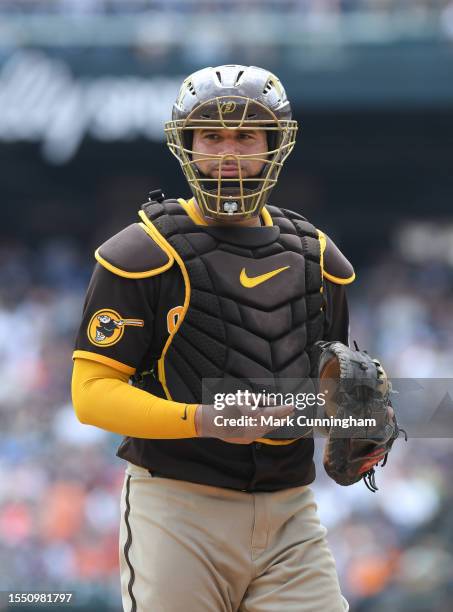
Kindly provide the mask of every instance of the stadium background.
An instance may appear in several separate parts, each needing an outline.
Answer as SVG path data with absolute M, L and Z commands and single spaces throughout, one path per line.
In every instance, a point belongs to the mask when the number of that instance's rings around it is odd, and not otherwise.
M 75 610 L 121 610 L 117 558 L 118 503 L 124 464 L 114 456 L 120 437 L 77 423 L 70 402 L 71 350 L 92 265 L 94 247 L 130 221 L 149 190 L 161 186 L 169 197 L 188 194 L 181 171 L 162 143 L 162 128 L 182 77 L 203 66 L 230 63 L 256 64 L 274 70 L 284 83 L 301 127 L 296 145 L 271 201 L 297 210 L 333 237 L 355 265 L 358 279 L 350 289 L 351 337 L 382 359 L 392 377 L 452 377 L 453 354 L 453 3 L 441 0 L 126 0 L 0 0 L 0 192 L 1 196 L 0 261 L 0 591 L 73 591 Z M 453 595 L 452 441 L 446 437 L 396 443 L 387 467 L 378 473 L 379 492 L 373 495 L 361 484 L 341 489 L 323 474 L 318 443 L 316 493 L 321 518 L 327 526 L 343 587 L 353 612 L 448 612 Z

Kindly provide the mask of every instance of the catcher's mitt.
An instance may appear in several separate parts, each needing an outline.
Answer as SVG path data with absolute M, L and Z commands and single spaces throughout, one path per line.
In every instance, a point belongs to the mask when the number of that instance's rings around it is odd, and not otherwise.
M 328 429 L 328 438 L 325 448 L 323 461 L 327 474 L 340 485 L 348 486 L 363 479 L 367 487 L 374 492 L 378 489 L 375 482 L 375 467 L 381 460 L 384 467 L 394 441 L 402 430 L 407 442 L 407 433 L 399 427 L 390 401 L 391 385 L 379 361 L 370 357 L 366 351 L 360 351 L 355 343 L 355 351 L 340 342 L 321 342 L 315 343 L 318 352 L 317 369 L 321 389 L 327 389 L 325 410 L 328 417 L 335 417 L 335 421 Z M 375 423 L 366 423 L 365 419 L 373 419 Z

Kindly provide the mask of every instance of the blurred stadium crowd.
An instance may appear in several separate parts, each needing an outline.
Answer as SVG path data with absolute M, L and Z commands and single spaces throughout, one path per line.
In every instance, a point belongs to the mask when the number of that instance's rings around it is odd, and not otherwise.
M 438 10 L 449 4 L 449 0 L 129 0 L 125 2 L 121 0 L 0 0 L 0 10 L 21 13 L 25 12 L 38 13 L 70 13 L 113 14 L 117 13 L 126 14 L 151 10 L 163 11 L 168 10 L 179 10 L 199 13 L 200 12 L 235 9 L 248 10 L 294 11 L 303 14 L 314 12 L 325 12 L 336 13 L 356 11 L 388 12 L 401 11 L 418 11 L 422 9 Z
M 70 404 L 71 351 L 91 266 L 81 248 L 67 241 L 54 241 L 32 251 L 19 242 L 4 245 L 0 253 L 0 419 L 2 435 L 0 459 L 0 589 L 70 590 L 91 609 L 119 610 L 118 546 L 119 498 L 125 464 L 114 456 L 120 437 L 78 423 Z M 327 527 L 344 589 L 354 611 L 376 611 L 448 612 L 453 594 L 453 516 L 449 510 L 453 499 L 451 439 L 401 441 L 396 444 L 385 470 L 378 470 L 379 493 L 371 494 L 362 483 L 343 489 L 328 479 L 321 466 L 322 441 L 318 441 L 316 495 L 322 520 Z M 390 252 L 369 268 L 358 269 L 357 285 L 351 287 L 352 337 L 382 358 L 391 376 L 446 376 L 453 361 L 453 324 L 450 316 L 453 305 L 453 268 L 445 264 L 408 264 Z
M 74 602 L 89 610 L 120 610 L 118 554 L 119 499 L 125 464 L 114 455 L 122 438 L 77 422 L 70 400 L 71 353 L 93 262 L 87 256 L 86 238 L 102 241 L 119 221 L 131 222 L 125 200 L 153 185 L 170 184 L 177 191 L 173 167 L 153 178 L 152 152 L 139 184 L 135 183 L 137 156 L 148 160 L 149 150 L 114 149 L 86 147 L 85 158 L 72 168 L 37 167 L 32 149 L 21 150 L 5 127 L 3 155 L 3 236 L 10 232 L 18 238 L 4 239 L 0 247 L 0 582 L 0 590 L 75 592 Z M 382 235 L 373 239 L 383 249 L 372 257 L 363 252 L 397 207 L 401 215 L 426 216 L 446 213 L 451 197 L 451 142 L 443 114 L 417 116 L 393 142 L 393 134 L 406 115 L 401 111 L 385 129 L 387 118 L 373 126 L 369 117 L 356 116 L 334 137 L 334 124 L 344 121 L 341 115 L 325 116 L 316 124 L 327 123 L 322 134 L 307 125 L 308 147 L 312 152 L 303 186 L 296 171 L 283 183 L 282 201 L 290 200 L 290 190 L 313 205 L 305 214 L 317 223 L 315 211 L 321 211 L 331 224 L 322 229 L 357 236 L 358 254 L 350 253 L 358 279 L 348 290 L 351 314 L 351 339 L 382 359 L 390 377 L 453 377 L 453 228 L 447 219 L 412 233 L 411 244 L 404 247 Z M 386 468 L 377 472 L 378 493 L 371 494 L 362 483 L 342 489 L 327 477 L 322 467 L 322 439 L 316 443 L 317 478 L 314 487 L 321 519 L 328 529 L 343 588 L 354 612 L 451 612 L 453 597 L 453 479 L 453 442 L 450 438 L 418 439 L 395 443 Z M 96 38 L 111 17 L 99 18 L 86 42 L 95 48 L 89 57 L 72 45 L 76 39 L 85 45 L 85 27 L 73 28 L 74 19 L 67 19 L 66 29 L 50 25 L 39 34 L 40 15 L 70 16 L 119 15 L 122 40 L 124 16 L 149 12 L 151 25 L 141 39 L 131 34 L 125 42 L 139 45 L 146 75 L 153 74 L 147 62 L 156 59 L 156 75 L 223 60 L 238 44 L 229 39 L 228 22 L 215 16 L 234 7 L 236 14 L 255 11 L 269 14 L 276 33 L 264 19 L 254 31 L 257 37 L 267 30 L 281 43 L 282 30 L 290 38 L 289 22 L 301 25 L 313 17 L 313 31 L 319 30 L 320 15 L 336 16 L 361 12 L 376 16 L 365 29 L 361 19 L 353 35 L 370 36 L 372 51 L 379 40 L 393 49 L 396 32 L 428 32 L 430 23 L 442 23 L 443 33 L 453 40 L 453 0 L 0 0 L 0 57 L 28 42 L 28 48 L 52 45 L 58 32 L 61 56 L 73 59 L 82 76 L 101 57 L 99 75 L 118 66 L 130 67 L 121 47 L 96 48 Z M 8 98 L 3 89 L 2 123 L 23 100 L 31 100 L 16 125 L 23 128 L 44 107 L 44 127 L 52 132 L 54 111 L 44 93 L 68 101 L 57 127 L 76 125 L 70 102 L 54 79 L 54 66 L 44 62 L 42 87 L 34 90 L 28 63 L 22 72 L 32 83 L 19 81 L 19 97 Z M 283 69 L 314 59 L 297 45 L 285 56 L 280 45 L 268 48 L 252 43 L 239 55 L 248 63 L 280 62 Z M 433 72 L 442 88 L 448 84 L 447 54 L 431 64 L 422 61 L 430 47 L 422 43 L 415 51 L 415 74 L 425 94 L 425 79 Z M 155 13 L 174 15 L 181 12 L 182 28 L 187 29 L 186 15 L 194 15 L 192 25 L 211 15 L 217 27 L 205 32 L 206 19 L 194 35 L 202 43 L 195 50 L 191 37 L 175 37 L 175 19 L 155 19 Z M 313 43 L 328 67 L 321 89 L 335 76 L 335 60 L 349 58 L 354 69 L 363 52 L 332 56 L 316 37 Z M 83 92 L 87 81 L 67 77 L 68 92 L 75 95 L 77 119 L 84 119 Z M 350 77 L 355 93 L 367 88 L 366 73 L 353 70 Z M 366 233 L 354 225 L 354 215 L 364 214 L 362 200 L 369 198 Z M 78 242 L 65 238 L 49 240 L 49 227 L 69 229 Z M 409 56 L 403 56 L 400 81 L 405 85 L 411 74 Z M 317 177 L 338 166 L 328 185 Z M 383 78 L 382 91 L 393 91 L 398 83 Z M 387 78 L 391 60 L 376 60 Z M 292 42 L 306 40 L 295 27 Z M 300 157 L 294 168 L 307 167 L 307 159 Z M 111 113 L 113 126 L 119 129 L 119 114 Z M 6 36 L 8 21 L 20 24 Z M 411 14 L 411 19 L 393 19 L 398 13 Z M 162 125 L 156 109 L 152 106 L 156 125 Z M 57 73 L 66 79 L 65 68 L 56 67 Z M 327 27 L 327 42 L 336 40 Z M 287 16 L 287 22 L 273 17 L 277 14 Z M 321 64 L 312 65 L 315 78 Z M 378 90 L 370 88 L 370 98 L 375 98 Z M 161 104 L 168 111 L 160 86 Z M 429 101 L 429 95 L 422 98 L 422 109 Z M 19 208 L 25 221 L 16 221 Z M 82 34 L 71 39 L 71 29 Z M 22 27 L 28 16 L 31 28 Z M 354 129 L 365 135 L 353 138 Z M 108 204 L 108 215 L 99 204 Z M 323 209 L 324 200 L 334 203 Z

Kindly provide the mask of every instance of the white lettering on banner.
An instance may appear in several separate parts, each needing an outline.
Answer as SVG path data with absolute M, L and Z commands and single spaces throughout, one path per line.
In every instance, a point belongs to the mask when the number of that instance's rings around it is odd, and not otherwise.
M 155 77 L 147 79 L 135 76 L 95 77 L 75 77 L 63 60 L 50 57 L 41 52 L 27 51 L 18 51 L 5 62 L 0 71 L 0 141 L 7 142 L 23 141 L 42 142 L 42 153 L 48 161 L 56 164 L 68 162 L 76 153 L 84 137 L 88 135 L 101 141 L 131 140 L 138 137 L 144 137 L 158 142 L 163 139 L 163 124 L 169 118 L 182 78 Z

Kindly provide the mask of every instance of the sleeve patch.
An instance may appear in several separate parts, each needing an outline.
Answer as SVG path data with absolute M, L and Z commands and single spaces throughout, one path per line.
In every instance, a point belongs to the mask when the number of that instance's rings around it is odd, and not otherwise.
M 93 345 L 105 347 L 113 345 L 120 341 L 124 334 L 127 326 L 143 327 L 145 322 L 141 319 L 123 318 L 117 311 L 107 308 L 99 310 L 91 317 L 87 331 L 88 339 Z

